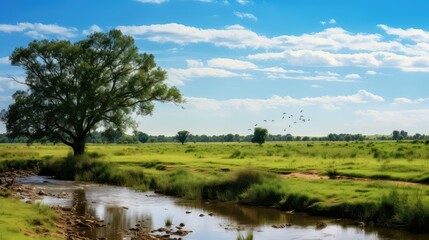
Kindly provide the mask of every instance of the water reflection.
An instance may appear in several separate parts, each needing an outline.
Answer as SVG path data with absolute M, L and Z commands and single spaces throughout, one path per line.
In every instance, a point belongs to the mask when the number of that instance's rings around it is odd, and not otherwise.
M 429 239 L 429 234 L 420 235 L 392 229 L 366 227 L 362 228 L 355 226 L 353 222 L 337 219 L 307 216 L 303 214 L 289 214 L 273 209 L 244 206 L 231 203 L 215 202 L 187 201 L 146 192 L 137 192 L 128 188 L 91 184 L 81 184 L 54 180 L 41 177 L 33 177 L 21 181 L 51 193 L 56 194 L 65 191 L 72 197 L 68 199 L 60 199 L 53 197 L 46 197 L 41 201 L 51 205 L 74 206 L 79 216 L 91 215 L 103 220 L 107 226 L 83 230 L 83 234 L 92 239 L 103 238 L 117 240 L 127 239 L 125 231 L 139 224 L 149 229 L 163 227 L 165 219 L 169 218 L 173 219 L 173 227 L 182 223 L 186 224 L 185 229 L 194 231 L 184 238 L 189 240 L 194 239 L 214 240 L 223 239 L 237 239 L 238 234 L 244 236 L 251 230 L 254 239 L 382 239 Z M 291 226 L 275 229 L 271 225 L 291 224 Z M 316 227 L 319 222 L 327 222 L 327 227 Z M 209 213 L 215 214 L 211 217 Z M 200 214 L 205 214 L 201 218 Z
M 125 237 L 125 233 L 127 229 L 134 227 L 138 224 L 143 227 L 151 230 L 153 226 L 151 215 L 146 214 L 134 211 L 132 208 L 130 212 L 129 207 L 113 204 L 115 205 L 106 204 L 104 197 L 108 197 L 108 192 L 102 190 L 98 191 L 94 188 L 79 188 L 72 191 L 72 205 L 76 210 L 76 214 L 83 217 L 90 216 L 95 216 L 99 219 L 104 220 L 105 227 L 82 229 L 82 235 L 89 238 L 94 239 L 104 238 L 116 240 L 121 240 Z M 87 194 L 90 198 L 90 200 L 87 199 Z

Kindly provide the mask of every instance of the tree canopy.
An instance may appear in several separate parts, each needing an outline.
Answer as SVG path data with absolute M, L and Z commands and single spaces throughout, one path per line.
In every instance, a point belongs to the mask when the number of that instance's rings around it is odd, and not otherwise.
M 185 130 L 181 130 L 183 131 L 179 131 L 176 136 L 176 138 L 180 143 L 184 144 L 186 140 L 189 135 L 189 132 Z
M 262 145 L 264 143 L 268 136 L 268 132 L 267 129 L 263 128 L 260 128 L 258 127 L 254 129 L 254 135 L 252 139 L 251 140 L 252 143 L 259 143 L 257 144 Z
M 8 108 L 1 113 L 1 119 L 6 125 L 8 137 L 27 137 L 29 142 L 46 140 L 63 143 L 72 147 L 75 155 L 82 155 L 85 150 L 85 137 L 93 130 L 99 127 L 125 129 L 135 123 L 131 117 L 132 112 L 143 115 L 151 114 L 154 108 L 153 101 L 181 103 L 182 99 L 180 92 L 174 87 L 168 87 L 164 82 L 167 77 L 166 71 L 156 66 L 153 54 L 139 53 L 132 37 L 123 35 L 119 30 L 112 30 L 107 33 L 95 33 L 80 41 L 73 43 L 65 40 L 57 41 L 42 40 L 29 43 L 28 47 L 22 47 L 16 48 L 10 57 L 12 65 L 22 67 L 26 72 L 26 77 L 23 83 L 28 87 L 26 91 L 17 91 L 13 96 L 14 101 Z

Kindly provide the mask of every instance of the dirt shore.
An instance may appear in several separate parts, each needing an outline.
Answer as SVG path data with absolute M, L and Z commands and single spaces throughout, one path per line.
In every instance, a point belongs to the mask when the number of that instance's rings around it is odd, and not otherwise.
M 67 207 L 53 206 L 52 209 L 58 213 L 58 217 L 55 222 L 57 230 L 53 233 L 41 233 L 39 236 L 57 238 L 62 238 L 70 240 L 87 240 L 91 238 L 83 236 L 83 230 L 90 228 L 97 228 L 106 227 L 104 221 L 89 215 L 81 216 L 77 214 L 76 206 Z M 33 176 L 37 174 L 33 171 L 8 169 L 8 170 L 0 172 L 0 190 L 11 192 L 10 197 L 18 199 L 29 204 L 36 204 L 42 197 L 47 196 L 59 198 L 72 198 L 68 193 L 62 192 L 55 195 L 25 184 L 20 184 L 16 182 L 16 179 Z M 179 240 L 183 236 L 187 235 L 190 231 L 182 230 L 179 226 L 177 231 L 168 228 L 161 228 L 151 231 L 145 228 L 138 226 L 137 227 L 124 230 L 124 234 L 128 236 L 132 239 L 164 240 L 171 239 Z M 34 238 L 39 234 L 31 234 Z M 99 238 L 99 240 L 106 239 L 104 238 Z

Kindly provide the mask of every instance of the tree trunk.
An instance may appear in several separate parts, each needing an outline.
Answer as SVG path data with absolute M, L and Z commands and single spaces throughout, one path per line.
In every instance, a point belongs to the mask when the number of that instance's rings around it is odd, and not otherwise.
M 80 156 L 84 154 L 85 150 L 85 141 L 83 140 L 76 140 L 73 144 L 72 146 L 74 154 L 74 156 Z

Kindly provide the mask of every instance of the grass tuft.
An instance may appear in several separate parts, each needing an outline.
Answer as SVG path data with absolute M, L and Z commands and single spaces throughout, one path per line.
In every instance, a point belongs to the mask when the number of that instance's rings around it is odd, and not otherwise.
M 245 234 L 247 235 L 243 235 L 240 233 L 238 233 L 236 240 L 253 240 L 253 232 L 250 232 L 250 231 Z

